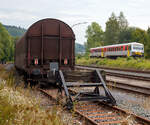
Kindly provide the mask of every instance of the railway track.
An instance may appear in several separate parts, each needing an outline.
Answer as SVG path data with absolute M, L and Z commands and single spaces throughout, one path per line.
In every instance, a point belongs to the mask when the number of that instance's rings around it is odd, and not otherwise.
M 146 71 L 134 70 L 127 69 L 113 68 L 103 67 L 91 66 L 77 65 L 76 64 L 76 68 L 83 69 L 93 70 L 98 69 L 104 70 L 106 73 L 106 75 L 121 77 L 132 79 L 147 81 L 150 81 L 150 71 Z
M 107 86 L 111 88 L 114 87 L 112 88 L 121 89 L 126 91 L 135 92 L 133 93 L 143 94 L 147 96 L 150 96 L 150 86 L 147 81 L 148 80 L 147 78 L 146 81 L 147 83 L 146 82 L 144 86 L 144 82 L 143 84 L 142 81 L 144 81 L 145 79 L 143 80 L 142 80 L 139 78 L 141 76 L 138 76 L 138 78 L 136 78 L 131 76 L 129 77 L 131 77 L 133 78 L 132 79 L 136 80 L 136 81 L 140 79 L 141 81 L 141 84 L 133 84 L 129 82 L 130 80 L 128 76 L 121 74 L 120 76 L 119 72 L 120 74 L 120 70 L 116 72 L 118 72 L 118 74 L 113 74 L 112 72 L 111 76 L 116 77 L 114 78 L 118 79 L 118 76 L 124 79 L 125 78 L 127 77 L 128 78 L 127 80 L 123 82 L 123 81 L 116 80 L 116 82 L 114 79 L 110 79 L 108 78 L 107 80 L 107 75 L 109 78 L 109 74 L 111 73 L 107 73 L 107 72 L 105 69 L 106 73 L 106 78 Z M 83 66 L 76 66 L 77 69 L 81 69 L 92 70 L 98 69 L 94 67 L 95 68 L 91 67 Z M 149 75 L 150 77 L 150 74 Z
M 148 120 L 134 114 L 130 113 L 115 106 L 111 106 L 103 103 L 98 102 L 91 102 L 85 101 L 87 102 L 78 102 L 74 104 L 74 112 L 85 119 L 86 125 L 112 125 L 121 124 L 125 125 L 129 124 L 134 125 L 148 125 L 150 124 L 150 120 Z M 59 98 L 63 99 L 64 93 L 62 93 L 61 98 L 60 95 L 56 93 L 58 93 L 58 90 L 53 88 L 54 89 L 42 90 L 44 89 L 39 89 L 43 94 L 49 97 L 54 100 L 57 100 L 58 102 L 58 96 Z M 64 100 L 59 101 L 63 104 Z M 74 92 L 76 91 L 70 90 L 68 90 Z
M 148 96 L 150 96 L 150 88 L 149 88 L 142 86 L 138 86 L 130 84 L 127 84 L 119 82 L 115 82 L 111 80 L 107 80 L 107 84 L 108 82 L 107 86 L 110 88 L 122 89 L 123 90 L 136 93 L 141 94 Z

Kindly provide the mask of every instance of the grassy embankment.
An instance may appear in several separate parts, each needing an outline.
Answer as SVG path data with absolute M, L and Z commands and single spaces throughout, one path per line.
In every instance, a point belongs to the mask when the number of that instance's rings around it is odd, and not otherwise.
M 88 65 L 101 66 L 111 67 L 118 68 L 125 68 L 132 69 L 130 68 L 134 69 L 145 70 L 150 70 L 150 60 L 148 60 L 141 58 L 137 58 L 135 59 L 130 57 L 128 58 L 123 58 L 111 59 L 103 58 L 105 59 L 96 58 L 80 57 L 82 58 L 77 58 L 76 60 L 76 64 L 84 65 Z
M 51 110 L 46 110 L 41 107 L 40 104 L 40 100 L 30 95 L 30 91 L 29 89 L 25 89 L 21 87 L 14 88 L 14 81 L 13 72 L 7 72 L 0 64 L 0 125 L 62 125 L 64 124 L 62 121 L 60 114 L 57 112 L 57 108 L 55 107 L 50 111 Z

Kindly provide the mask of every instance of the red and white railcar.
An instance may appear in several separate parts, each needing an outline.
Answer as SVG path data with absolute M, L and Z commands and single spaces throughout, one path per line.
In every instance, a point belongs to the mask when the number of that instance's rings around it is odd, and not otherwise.
M 104 46 L 93 48 L 90 49 L 90 57 L 126 57 L 133 56 L 137 56 L 141 57 L 144 56 L 144 45 L 140 43 L 134 42 L 129 43 L 120 44 L 112 45 Z

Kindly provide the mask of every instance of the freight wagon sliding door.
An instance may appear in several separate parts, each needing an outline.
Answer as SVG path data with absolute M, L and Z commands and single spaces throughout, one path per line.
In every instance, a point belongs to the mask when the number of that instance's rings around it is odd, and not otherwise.
M 38 58 L 39 62 L 38 60 L 39 65 L 41 62 L 41 39 L 40 38 L 36 36 L 37 37 L 32 37 L 28 40 L 29 46 L 28 44 L 28 49 L 31 49 L 27 52 L 30 53 L 30 57 L 28 54 L 29 57 L 27 58 L 31 58 L 28 60 L 32 60 L 30 62 L 30 65 L 34 65 L 34 59 L 37 58 Z
M 59 64 L 63 67 L 67 67 L 70 66 L 68 67 L 75 65 L 73 64 L 74 60 L 74 40 L 71 28 L 69 26 L 65 25 L 60 25 L 60 32 L 59 30 L 60 34 L 60 54 L 61 64 Z
M 67 65 L 65 66 L 70 65 L 72 64 L 72 59 L 71 61 L 72 58 L 71 57 L 73 53 L 72 50 L 73 52 L 72 48 L 73 50 L 72 46 L 73 48 L 71 39 L 62 39 L 61 43 L 62 42 L 61 46 L 62 44 L 61 48 L 62 47 L 61 51 L 62 49 L 61 56 L 61 61 L 62 59 L 61 65 L 65 65 L 63 66 Z M 67 64 L 65 64 L 65 60 L 67 60 L 67 63 L 66 61 Z
M 47 61 L 45 60 L 49 61 L 47 60 L 52 61 L 58 61 L 59 55 L 59 39 L 56 37 L 48 37 L 46 38 L 45 36 L 44 40 L 43 45 L 44 43 L 44 60 Z
M 43 44 L 43 58 L 44 64 L 49 65 L 49 63 L 53 61 L 58 62 L 59 56 L 59 23 L 55 21 L 52 20 L 50 23 L 46 22 L 45 21 L 42 25 L 42 32 L 43 42 L 42 40 Z

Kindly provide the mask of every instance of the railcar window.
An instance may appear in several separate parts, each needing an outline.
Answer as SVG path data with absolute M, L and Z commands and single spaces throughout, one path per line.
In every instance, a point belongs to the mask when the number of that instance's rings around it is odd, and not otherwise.
M 136 50 L 143 50 L 143 47 L 134 46 L 133 49 Z

